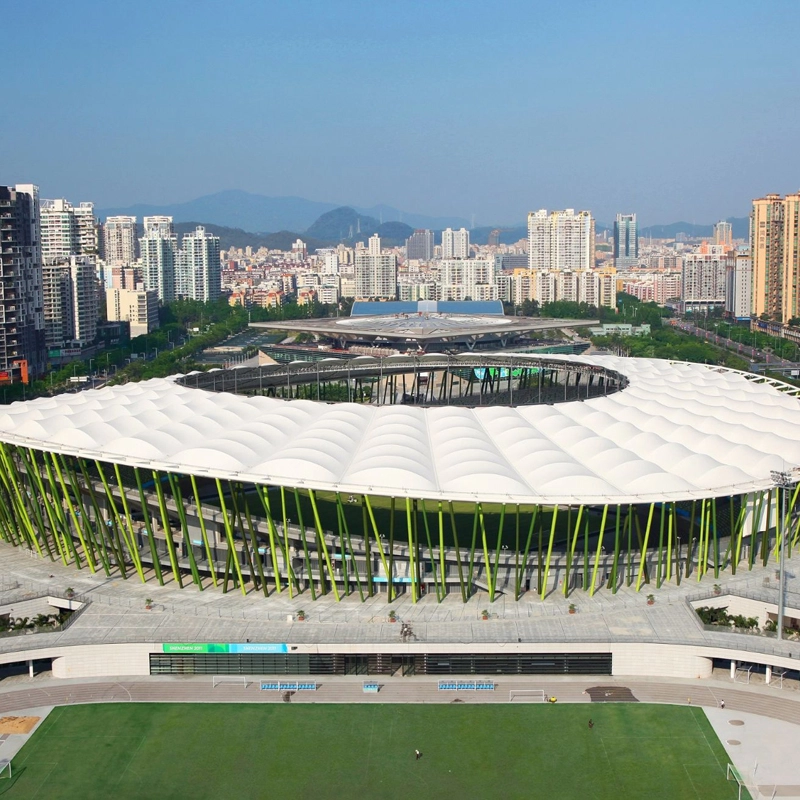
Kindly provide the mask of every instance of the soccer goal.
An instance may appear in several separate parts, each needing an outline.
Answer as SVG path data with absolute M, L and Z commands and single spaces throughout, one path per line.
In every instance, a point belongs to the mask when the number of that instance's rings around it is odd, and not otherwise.
M 741 773 L 734 765 L 729 763 L 727 767 L 726 777 L 728 781 L 736 781 L 738 788 L 738 796 L 739 800 L 742 800 L 742 796 L 743 789 L 748 790 L 747 784 Z M 745 796 L 749 797 L 749 793 Z
M 212 681 L 212 689 L 214 689 L 221 684 L 232 684 L 241 686 L 246 689 L 248 685 L 247 677 L 242 675 L 226 675 L 222 676 L 213 676 Z
M 0 778 L 12 778 L 12 772 L 11 759 L 0 759 Z
M 513 702 L 516 700 L 521 701 L 546 702 L 546 695 L 545 690 L 539 689 L 530 689 L 528 690 L 511 690 L 509 693 L 509 702 Z

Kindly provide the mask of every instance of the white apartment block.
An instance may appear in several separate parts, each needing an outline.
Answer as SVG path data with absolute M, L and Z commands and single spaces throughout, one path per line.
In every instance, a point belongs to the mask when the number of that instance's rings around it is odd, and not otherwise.
M 96 255 L 98 251 L 98 223 L 94 213 L 94 203 L 84 202 L 75 207 L 65 199 L 48 200 L 41 200 L 40 211 L 42 262 L 53 264 L 75 255 Z
M 626 280 L 623 284 L 623 291 L 635 297 L 643 302 L 654 302 L 659 305 L 666 305 L 667 301 L 680 299 L 682 291 L 682 272 L 665 272 L 645 274 Z
M 442 233 L 442 259 L 449 259 L 458 258 L 465 259 L 469 258 L 470 250 L 469 232 L 463 227 L 457 231 L 450 228 L 445 229 Z
M 113 216 L 107 218 L 103 227 L 104 239 L 104 253 L 106 264 L 110 266 L 127 266 L 133 264 L 136 259 L 136 224 L 137 218 L 133 216 Z
M 613 269 L 608 270 L 539 270 L 532 273 L 530 287 L 533 297 L 540 305 L 558 301 L 582 303 L 597 307 L 616 307 L 616 275 Z
M 92 344 L 96 338 L 99 313 L 98 284 L 94 260 L 87 256 L 74 256 L 57 264 L 47 264 L 42 267 L 43 279 L 45 337 L 47 348 L 56 349 L 72 343 L 82 346 Z
M 368 243 L 368 252 L 370 256 L 380 256 L 381 252 L 381 240 L 378 234 L 374 234 L 369 238 Z
M 591 213 L 587 211 L 576 212 L 572 209 L 550 212 L 543 209 L 536 212 L 531 212 L 528 217 L 528 267 L 533 270 L 549 270 L 556 269 L 569 270 L 590 269 L 594 267 L 595 236 L 595 224 Z
M 155 292 L 159 300 L 165 303 L 174 301 L 178 295 L 177 274 L 178 246 L 171 217 L 153 216 L 144 218 L 144 235 L 139 241 L 143 277 L 145 289 Z
M 362 250 L 356 253 L 355 262 L 355 297 L 364 299 L 375 298 L 395 299 L 397 292 L 397 260 L 395 254 L 370 255 L 367 251 Z M 341 292 L 344 296 L 344 286 Z
M 471 300 L 498 299 L 498 289 L 495 282 L 495 264 L 494 259 L 472 259 L 450 258 L 441 260 L 439 267 L 439 300 Z
M 221 295 L 221 276 L 220 243 L 219 237 L 206 232 L 204 227 L 198 226 L 194 233 L 183 235 L 176 281 L 176 290 L 180 296 L 205 302 L 217 300 Z
M 726 296 L 727 268 L 730 260 L 722 246 L 707 246 L 708 252 L 687 254 L 684 259 L 681 301 L 682 311 L 704 311 L 725 306 Z
M 753 275 L 752 262 L 749 252 L 737 252 L 733 259 L 729 259 L 726 269 L 726 289 L 725 308 L 726 314 L 736 319 L 746 319 L 751 316 L 753 283 Z
M 130 334 L 132 338 L 149 333 L 159 327 L 159 321 L 158 314 L 159 302 L 157 293 L 153 291 L 115 288 L 106 290 L 106 305 L 108 321 L 126 321 L 130 323 Z

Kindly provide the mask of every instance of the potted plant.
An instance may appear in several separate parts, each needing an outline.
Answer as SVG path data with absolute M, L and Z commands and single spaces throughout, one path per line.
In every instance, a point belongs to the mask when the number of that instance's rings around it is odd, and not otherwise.
M 390 624 L 391 623 L 395 623 L 397 619 L 397 614 L 395 610 L 390 610 L 388 616 Z
M 153 600 L 150 598 L 146 598 L 145 601 L 145 608 L 148 610 L 152 609 L 153 605 Z
M 575 604 L 570 602 L 569 607 L 569 614 L 575 614 L 577 610 Z
M 305 611 L 303 610 L 298 610 L 297 613 L 297 620 L 300 621 L 305 621 Z
M 481 616 L 483 620 L 488 620 L 489 618 L 489 610 L 485 609 L 481 611 Z
M 73 588 L 72 587 L 68 587 L 65 591 L 65 596 L 66 594 L 67 599 L 69 599 L 73 598 L 75 593 Z
M 648 596 L 647 594 L 647 604 L 649 605 L 653 605 L 655 601 L 655 597 L 653 594 L 649 594 Z
M 713 589 L 714 594 L 716 595 L 720 595 L 721 593 L 721 586 L 718 584 L 714 584 Z

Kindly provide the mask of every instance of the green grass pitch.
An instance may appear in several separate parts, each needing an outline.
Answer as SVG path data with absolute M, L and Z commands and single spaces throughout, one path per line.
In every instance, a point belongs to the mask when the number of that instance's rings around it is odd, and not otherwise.
M 56 708 L 13 761 L 13 779 L 0 781 L 0 799 L 27 800 L 114 798 L 118 800 L 293 798 L 416 799 L 451 798 L 519 798 L 712 800 L 736 798 L 735 784 L 726 782 L 727 756 L 701 709 L 645 704 L 562 705 L 473 705 L 468 703 L 443 705 L 209 704 L 102 704 Z M 415 761 L 415 748 L 424 754 Z

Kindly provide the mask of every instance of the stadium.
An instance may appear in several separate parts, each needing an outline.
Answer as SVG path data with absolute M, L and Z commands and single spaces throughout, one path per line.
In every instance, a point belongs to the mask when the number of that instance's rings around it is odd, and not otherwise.
M 0 534 L 7 541 L 67 566 L 163 584 L 194 585 L 308 599 L 382 596 L 388 604 L 400 596 L 468 599 L 482 591 L 489 601 L 555 593 L 616 593 L 621 585 L 648 592 L 713 573 L 715 579 L 770 562 L 780 545 L 782 507 L 791 520 L 798 491 L 776 487 L 773 473 L 800 465 L 800 412 L 794 387 L 762 377 L 705 365 L 596 356 L 458 355 L 431 354 L 216 370 L 17 403 L 0 412 L 1 493 Z M 791 525 L 790 543 L 795 546 L 799 527 Z

